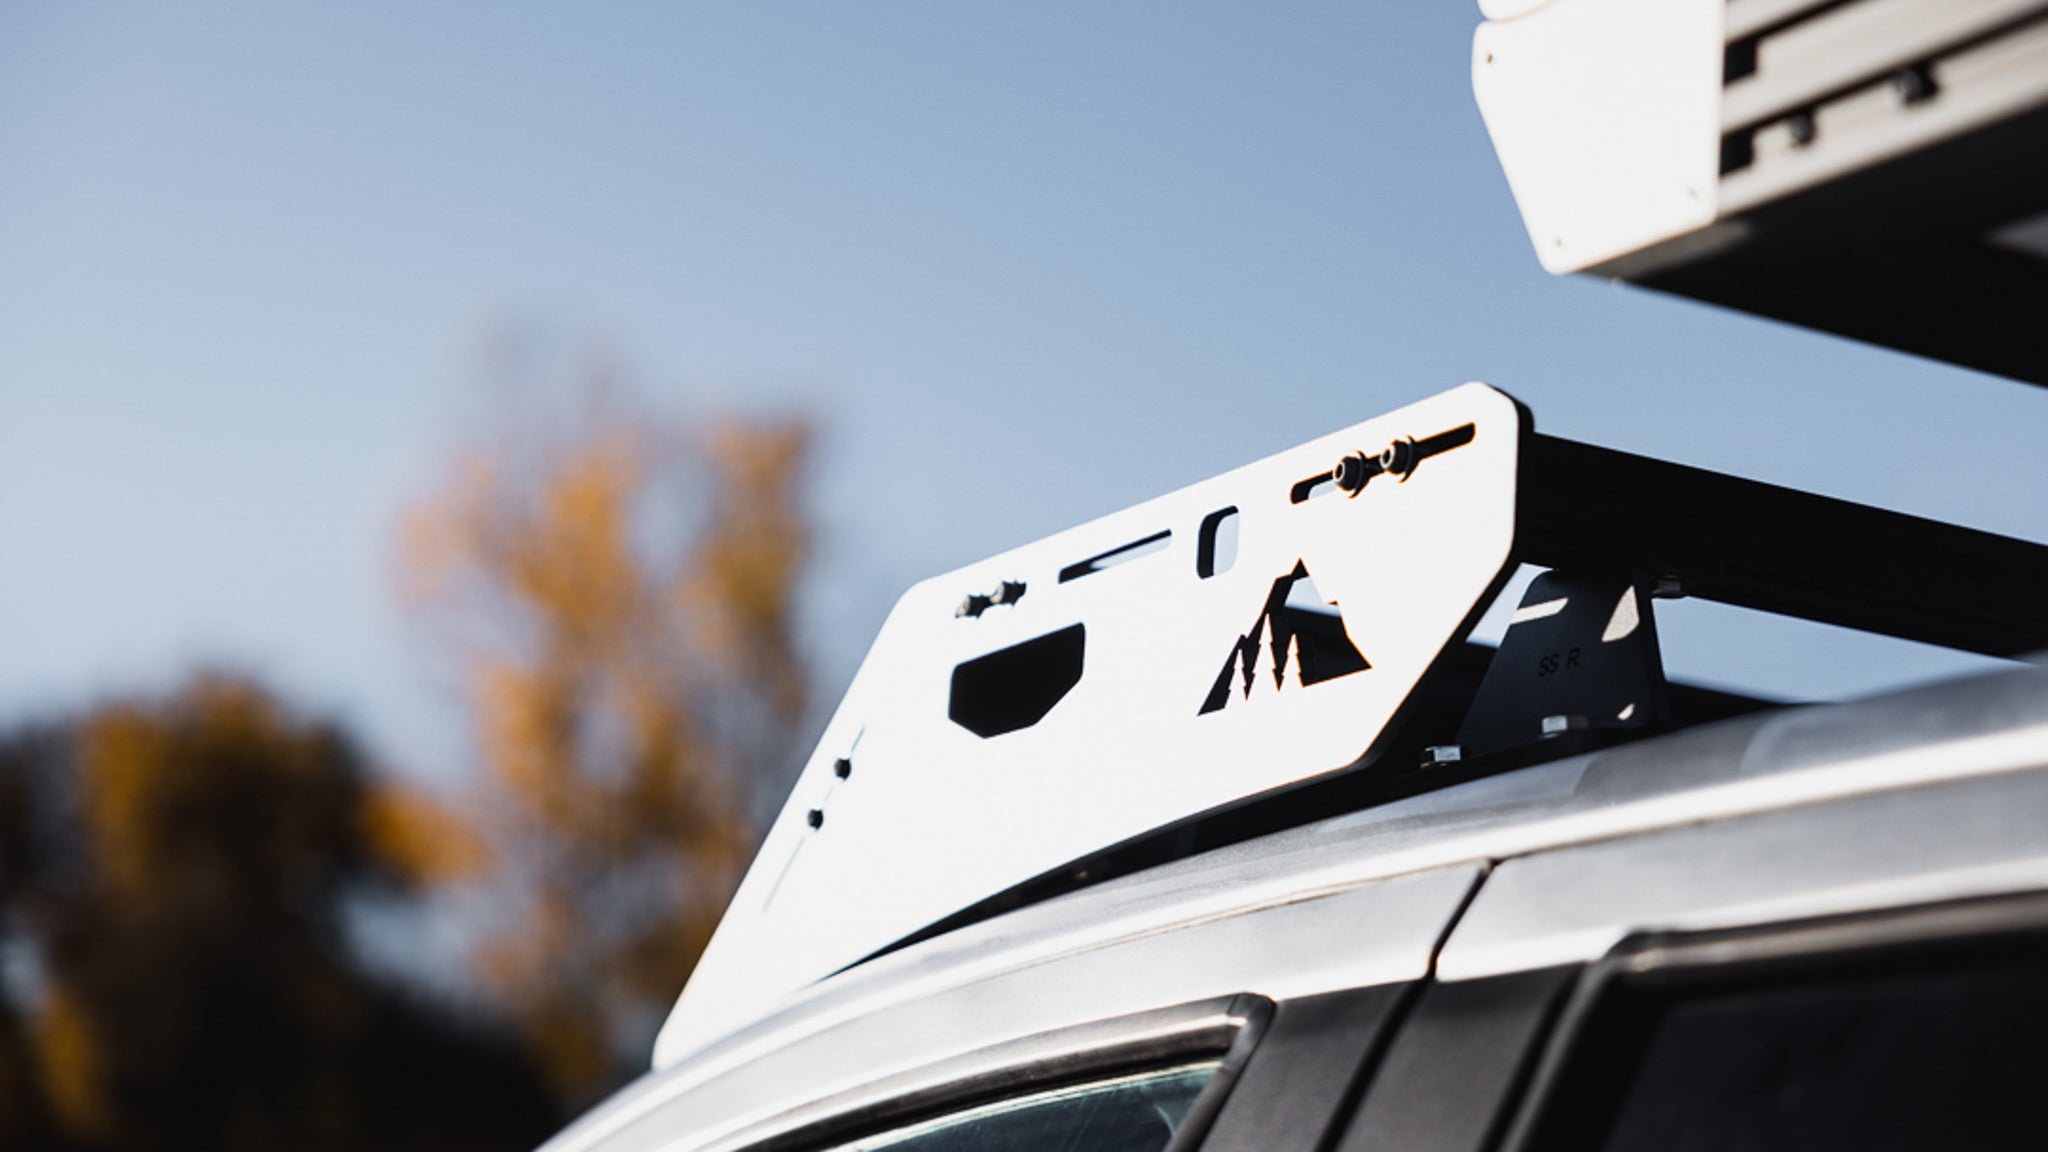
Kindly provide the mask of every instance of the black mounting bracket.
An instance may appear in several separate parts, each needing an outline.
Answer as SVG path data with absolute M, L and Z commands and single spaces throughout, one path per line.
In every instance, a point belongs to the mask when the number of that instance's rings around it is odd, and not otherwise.
M 1478 689 L 1457 737 L 1461 756 L 1483 756 L 1543 740 L 1621 737 L 1657 731 L 1665 726 L 1668 713 L 1667 692 L 1647 583 L 1634 574 L 1552 572 L 1533 580 Z

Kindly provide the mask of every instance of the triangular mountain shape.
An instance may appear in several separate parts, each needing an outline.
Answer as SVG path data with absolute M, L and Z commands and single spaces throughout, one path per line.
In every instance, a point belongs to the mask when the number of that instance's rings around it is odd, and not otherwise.
M 1291 572 L 1275 581 L 1261 612 L 1248 631 L 1237 639 L 1198 714 L 1219 711 L 1229 703 L 1234 694 L 1248 699 L 1260 674 L 1270 673 L 1275 690 L 1286 688 L 1290 671 L 1298 671 L 1299 682 L 1304 688 L 1367 669 L 1371 666 L 1348 637 L 1337 605 L 1320 597 L 1303 562 L 1298 561 Z

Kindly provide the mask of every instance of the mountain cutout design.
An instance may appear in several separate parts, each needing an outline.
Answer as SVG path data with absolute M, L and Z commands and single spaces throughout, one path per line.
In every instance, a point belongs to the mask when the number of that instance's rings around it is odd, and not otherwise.
M 1198 714 L 1220 711 L 1235 697 L 1247 699 L 1269 679 L 1274 693 L 1294 683 L 1307 687 L 1371 668 L 1370 664 L 1349 638 L 1337 605 L 1320 597 L 1304 563 L 1298 560 L 1291 573 L 1275 580 L 1262 611 L 1248 632 L 1238 638 Z

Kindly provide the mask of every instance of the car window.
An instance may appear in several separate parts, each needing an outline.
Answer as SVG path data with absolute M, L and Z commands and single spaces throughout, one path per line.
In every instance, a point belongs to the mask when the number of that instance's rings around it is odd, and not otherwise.
M 1050 1090 L 991 1103 L 837 1146 L 845 1152 L 1154 1152 L 1163 1149 L 1182 1124 L 1200 1092 L 1221 1065 L 1218 1061 L 1209 1061 Z
M 2007 964 L 1853 974 L 1663 998 L 1632 1010 L 1626 1022 L 1591 1036 L 1572 1062 L 1571 1089 L 1554 1102 L 1533 1143 L 1536 1150 L 1630 1152 L 1741 1149 L 1750 1152 L 1963 1148 L 1982 1150 L 2040 1148 L 2048 1136 L 2037 1102 L 2048 1071 L 2048 966 Z

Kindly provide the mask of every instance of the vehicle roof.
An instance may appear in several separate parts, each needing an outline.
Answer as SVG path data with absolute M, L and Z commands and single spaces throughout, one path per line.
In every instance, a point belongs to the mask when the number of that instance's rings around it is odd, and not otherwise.
M 1528 768 L 1259 838 L 1100 884 L 931 939 L 836 974 L 789 998 L 764 1019 L 698 1050 L 660 1049 L 655 1072 L 636 1093 L 672 1098 L 762 1056 L 845 1023 L 957 988 L 1182 926 L 1294 903 L 1384 880 L 1476 862 L 1482 867 L 1512 858 L 1667 829 L 2048 765 L 2048 667 L 2030 665 L 1849 703 L 1804 706 L 1725 722 Z M 1461 978 L 1487 974 L 1483 960 L 1442 976 Z M 1581 938 L 1581 948 L 1609 945 Z

